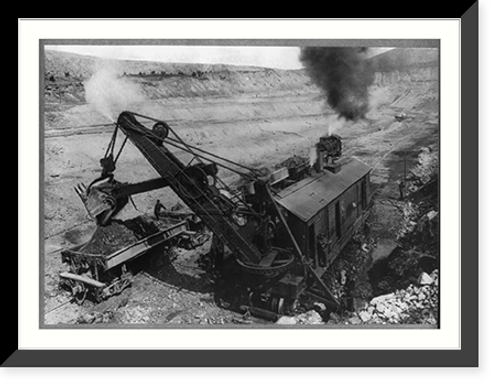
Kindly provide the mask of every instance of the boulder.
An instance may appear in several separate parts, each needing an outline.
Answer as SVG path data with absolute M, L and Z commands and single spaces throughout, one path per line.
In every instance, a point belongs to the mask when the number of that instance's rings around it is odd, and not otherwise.
M 384 302 L 382 301 L 377 301 L 374 305 L 375 309 L 379 312 L 383 313 L 386 309 L 386 306 Z
M 392 252 L 394 251 L 398 244 L 394 241 L 389 239 L 382 239 L 384 240 L 380 240 L 373 252 L 372 255 L 373 264 L 374 264 L 379 261 L 389 257 Z
M 429 221 L 432 221 L 438 214 L 438 212 L 436 211 L 431 211 L 426 215 Z
M 323 320 L 317 311 L 312 310 L 295 316 L 283 316 L 279 318 L 276 322 L 276 324 L 282 325 L 311 324 L 324 324 Z
M 342 320 L 342 318 L 337 314 L 333 312 L 331 312 L 330 315 L 330 322 L 335 323 L 340 323 Z
M 79 322 L 82 323 L 89 324 L 95 321 L 95 315 L 92 313 L 86 313 L 81 316 L 80 315 Z
M 434 279 L 428 274 L 426 272 L 422 272 L 419 278 L 419 284 L 422 285 L 431 285 L 434 283 Z
M 377 303 L 382 303 L 388 300 L 391 300 L 395 298 L 395 293 L 388 293 L 390 294 L 381 295 L 374 298 L 370 301 L 370 305 L 377 305 Z
M 312 310 L 299 315 L 294 318 L 296 319 L 298 324 L 324 324 L 323 320 L 319 313 L 313 310 Z
M 359 318 L 364 322 L 366 322 L 370 320 L 371 319 L 371 315 L 366 311 L 362 311 L 358 313 Z
M 397 306 L 402 310 L 400 311 L 405 311 L 409 309 L 409 307 L 407 303 L 403 301 L 400 301 L 399 305 Z
M 365 309 L 368 307 L 368 303 L 366 300 L 359 298 L 354 298 L 353 301 L 353 307 L 355 311 L 360 311 Z
M 434 211 L 430 211 L 425 215 L 420 218 L 418 222 L 418 231 L 422 232 L 426 231 L 425 232 L 429 233 L 432 226 L 436 226 L 437 221 L 438 223 L 438 217 L 437 219 L 438 212 Z
M 321 312 L 326 311 L 327 308 L 324 303 L 320 302 L 314 302 L 313 306 L 314 308 L 317 312 Z
M 297 324 L 297 322 L 294 317 L 288 316 L 281 316 L 276 322 L 276 324 L 284 325 Z
M 399 318 L 399 314 L 401 311 L 397 309 L 393 306 L 386 306 L 385 311 L 384 309 L 383 314 L 386 318 L 391 319 L 397 320 Z

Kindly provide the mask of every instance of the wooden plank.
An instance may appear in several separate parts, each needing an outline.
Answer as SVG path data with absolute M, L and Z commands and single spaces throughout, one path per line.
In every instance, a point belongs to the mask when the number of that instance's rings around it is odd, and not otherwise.
M 284 167 L 272 173 L 271 176 L 270 180 L 269 185 L 273 185 L 289 177 L 289 173 L 288 168 Z
M 271 193 L 270 188 L 266 185 L 266 189 L 275 209 L 281 222 L 285 228 L 291 240 L 295 250 L 296 255 L 297 255 L 301 262 L 303 261 L 303 256 L 299 246 L 294 236 L 291 231 L 287 221 L 283 215 L 279 207 L 278 206 L 273 194 Z
M 84 283 L 92 286 L 98 288 L 102 288 L 106 286 L 105 284 L 85 276 L 82 276 L 67 272 L 63 272 L 59 274 L 60 277 L 70 279 Z
M 317 283 L 325 293 L 330 299 L 331 301 L 339 306 L 340 306 L 340 302 L 339 301 L 325 284 L 322 280 L 320 275 L 311 267 L 309 268 L 311 275 L 312 273 L 313 277 Z

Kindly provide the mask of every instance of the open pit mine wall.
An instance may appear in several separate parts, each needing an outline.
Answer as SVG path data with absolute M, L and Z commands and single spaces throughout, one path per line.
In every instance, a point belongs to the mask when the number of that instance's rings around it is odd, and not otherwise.
M 173 98 L 220 97 L 232 97 L 240 95 L 247 95 L 253 98 L 286 95 L 292 92 L 298 95 L 305 95 L 309 93 L 318 93 L 319 89 L 314 85 L 304 71 L 289 71 L 268 69 L 260 70 L 228 70 L 201 72 L 166 74 L 132 74 L 113 76 L 117 80 L 138 84 L 146 97 L 149 101 Z M 47 103 L 84 104 L 86 101 L 84 87 L 89 78 L 76 80 L 63 76 L 45 80 L 45 99 Z
M 431 65 L 415 67 L 410 69 L 402 70 L 394 70 L 375 73 L 375 77 L 374 86 L 387 86 L 403 82 L 407 83 L 430 82 L 435 82 L 439 81 L 439 68 L 436 63 Z
M 123 78 L 139 85 L 147 100 L 152 101 L 170 98 L 223 97 L 247 96 L 253 98 L 276 97 L 293 94 L 297 97 L 315 95 L 319 97 L 321 91 L 309 78 L 304 70 L 281 70 L 264 69 L 239 72 L 232 70 L 226 70 L 196 74 L 170 74 L 166 75 L 156 74 L 134 75 L 123 76 Z M 439 81 L 439 66 L 433 65 L 413 67 L 402 70 L 377 71 L 372 88 L 412 83 L 435 82 Z M 45 89 L 45 102 L 59 104 L 63 103 L 76 105 L 85 104 L 84 80 L 71 82 L 62 77 L 53 82 L 46 80 Z M 307 100 L 317 100 L 312 97 Z
M 251 94 L 251 97 L 263 97 L 283 94 L 287 94 L 292 90 L 300 94 L 319 91 L 303 71 L 289 71 L 270 69 L 261 70 L 246 70 L 241 71 L 229 70 L 202 73 L 194 75 L 181 75 L 157 76 L 151 75 L 139 77 L 133 75 L 129 78 L 140 81 L 147 95 L 151 98 L 182 97 L 213 96 L 232 96 L 240 94 Z
M 147 99 L 152 100 L 179 97 L 201 97 L 205 96 L 218 97 L 249 94 L 253 97 L 266 97 L 284 95 L 294 91 L 297 95 L 320 94 L 319 90 L 302 70 L 292 70 L 288 71 L 264 69 L 240 72 L 228 71 L 210 72 L 192 75 L 185 74 L 165 75 L 157 74 L 124 76 L 124 78 L 140 85 Z M 381 87 L 404 83 L 437 82 L 439 78 L 439 66 L 433 65 L 414 67 L 402 70 L 376 71 L 373 87 Z M 71 82 L 62 77 L 53 82 L 46 80 L 45 91 L 45 98 L 47 103 L 85 104 L 84 80 Z
M 294 94 L 298 96 L 317 95 L 321 94 L 320 89 L 313 83 L 304 70 L 289 70 L 261 69 L 263 70 L 231 71 L 226 71 L 209 72 L 198 75 L 173 75 L 165 76 L 157 75 L 127 76 L 140 83 L 147 96 L 151 99 L 157 99 L 177 97 L 187 97 L 247 95 L 252 98 L 261 97 L 269 97 Z M 376 71 L 373 87 L 380 87 L 400 84 L 428 82 L 439 82 L 439 68 L 436 62 L 409 67 L 399 70 Z
M 119 73 L 113 81 L 137 84 L 144 98 L 139 103 L 126 109 L 167 120 L 172 124 L 179 123 L 183 129 L 185 122 L 203 122 L 226 123 L 234 121 L 281 120 L 286 118 L 331 115 L 332 111 L 327 105 L 320 89 L 310 78 L 304 69 L 287 70 L 219 65 L 165 64 L 121 60 Z M 107 121 L 88 104 L 84 87 L 96 70 L 95 58 L 47 51 L 45 66 L 45 129 L 49 131 L 91 127 Z M 374 83 L 371 88 L 373 95 L 373 106 L 378 107 L 380 103 L 387 103 L 399 110 L 423 109 L 437 112 L 437 105 L 439 89 L 439 64 L 435 51 L 400 50 L 396 59 L 391 58 L 374 64 L 376 70 Z

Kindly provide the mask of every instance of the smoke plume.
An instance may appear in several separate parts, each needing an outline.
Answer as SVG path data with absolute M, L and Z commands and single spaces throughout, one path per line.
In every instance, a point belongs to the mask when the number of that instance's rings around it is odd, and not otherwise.
M 132 82 L 121 77 L 121 69 L 117 66 L 115 62 L 104 61 L 96 63 L 95 71 L 89 80 L 84 85 L 86 101 L 97 111 L 113 122 L 120 113 L 125 110 L 134 110 L 134 105 L 146 100 L 139 85 Z
M 336 112 L 338 116 L 347 120 L 357 120 L 365 117 L 370 107 L 369 102 L 369 88 L 374 80 L 374 74 L 368 61 L 364 60 L 367 49 L 355 47 L 306 47 L 301 49 L 300 59 L 312 80 L 325 92 L 327 101 L 330 107 Z

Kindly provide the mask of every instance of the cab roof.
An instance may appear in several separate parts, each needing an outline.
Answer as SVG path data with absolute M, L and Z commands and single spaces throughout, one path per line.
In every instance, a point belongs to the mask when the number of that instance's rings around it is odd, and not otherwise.
M 305 222 L 307 222 L 317 214 L 322 209 L 327 205 L 336 199 L 344 192 L 371 171 L 371 167 L 356 158 L 352 157 L 343 161 L 341 166 L 341 170 L 336 173 L 331 172 L 325 168 L 323 172 L 317 175 L 306 178 L 286 188 L 277 194 L 276 198 L 276 202 Z

